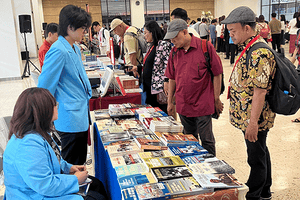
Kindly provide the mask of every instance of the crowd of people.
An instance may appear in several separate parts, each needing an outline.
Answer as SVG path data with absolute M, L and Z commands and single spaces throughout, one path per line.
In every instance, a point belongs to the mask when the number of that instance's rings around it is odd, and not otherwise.
M 212 154 L 216 156 L 215 141 L 212 126 L 212 114 L 220 115 L 224 108 L 220 98 L 223 69 L 218 53 L 226 53 L 225 60 L 230 58 L 232 67 L 239 48 L 242 52 L 233 69 L 230 79 L 230 87 L 228 91 L 230 123 L 244 134 L 248 157 L 248 163 L 251 169 L 247 184 L 249 191 L 246 196 L 247 200 L 271 199 L 271 162 L 266 140 L 269 129 L 274 125 L 275 116 L 264 97 L 271 89 L 275 71 L 276 60 L 270 50 L 262 48 L 255 49 L 250 56 L 249 65 L 245 66 L 245 61 L 250 48 L 258 42 L 266 43 L 271 41 L 273 49 L 280 52 L 280 46 L 285 43 L 286 22 L 283 15 L 280 21 L 276 19 L 276 14 L 272 13 L 272 19 L 268 24 L 261 14 L 258 18 L 250 8 L 243 6 L 234 9 L 227 17 L 223 16 L 209 21 L 205 18 L 195 21 L 188 25 L 188 16 L 186 10 L 178 7 L 171 12 L 171 23 L 160 26 L 156 21 L 148 21 L 143 28 L 144 39 L 148 45 L 147 51 L 144 56 L 137 39 L 138 29 L 119 17 L 113 18 L 108 31 L 97 20 L 92 23 L 90 14 L 77 6 L 67 5 L 60 11 L 59 24 L 49 24 L 46 29 L 44 46 L 39 53 L 42 69 L 37 88 L 29 88 L 22 93 L 16 103 L 10 127 L 9 141 L 4 154 L 5 194 L 6 199 L 80 199 L 89 197 L 77 194 L 80 185 L 89 177 L 93 180 L 90 190 L 90 194 L 98 197 L 95 199 L 106 199 L 106 193 L 102 183 L 94 177 L 89 176 L 84 165 L 87 155 L 88 128 L 91 123 L 89 112 L 89 100 L 92 96 L 91 87 L 82 63 L 80 49 L 75 43 L 80 43 L 91 26 L 97 40 L 101 55 L 110 55 L 109 37 L 113 36 L 120 53 L 117 58 L 122 60 L 135 77 L 139 78 L 146 96 L 146 103 L 160 108 L 171 116 L 178 115 L 184 127 L 184 134 L 192 134 L 201 141 L 201 145 Z M 290 53 L 293 53 L 293 61 L 299 58 L 300 39 L 296 36 L 300 23 L 300 16 L 296 13 L 289 24 L 290 42 Z M 55 129 L 61 138 L 61 151 L 51 136 L 50 132 Z M 257 57 L 263 58 L 257 63 Z

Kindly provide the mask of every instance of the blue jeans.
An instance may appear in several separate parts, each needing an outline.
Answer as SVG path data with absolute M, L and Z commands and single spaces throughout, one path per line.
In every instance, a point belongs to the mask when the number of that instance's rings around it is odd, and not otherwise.
M 216 47 L 216 38 L 211 38 L 211 42 L 214 47 Z
M 248 180 L 246 184 L 249 188 L 249 190 L 246 196 L 246 200 L 258 200 L 262 197 L 270 197 L 271 193 L 270 188 L 272 184 L 271 171 L 271 166 L 270 155 L 268 149 L 266 145 L 266 141 L 268 130 L 264 131 L 258 131 L 258 140 L 255 142 L 250 142 L 247 140 L 245 140 L 247 148 L 248 159 L 248 163 L 251 169 L 250 174 Z

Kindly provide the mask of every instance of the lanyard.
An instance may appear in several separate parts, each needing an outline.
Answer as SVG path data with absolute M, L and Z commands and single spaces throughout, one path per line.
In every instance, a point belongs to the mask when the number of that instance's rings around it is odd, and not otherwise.
M 153 49 L 154 47 L 154 45 L 151 45 L 153 46 L 149 49 L 144 58 L 143 64 L 145 65 L 145 62 L 147 58 Z
M 230 85 L 231 77 L 233 73 L 233 71 L 234 71 L 237 64 L 241 58 L 248 48 L 250 48 L 250 47 L 260 36 L 261 35 L 257 35 L 255 38 L 250 41 L 241 53 L 239 57 L 236 61 L 232 71 L 229 79 L 229 83 L 228 90 L 227 99 L 229 99 L 230 91 Z

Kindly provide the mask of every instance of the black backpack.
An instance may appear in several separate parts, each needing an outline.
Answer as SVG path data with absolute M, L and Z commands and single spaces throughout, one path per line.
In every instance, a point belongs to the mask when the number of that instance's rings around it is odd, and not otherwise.
M 253 45 L 250 49 L 247 55 L 246 60 L 246 66 L 250 65 L 249 64 L 250 57 L 253 51 L 259 48 L 265 48 L 270 50 L 273 54 L 275 58 L 276 64 L 276 70 L 274 79 L 272 81 L 272 87 L 270 91 L 266 96 L 266 99 L 268 102 L 272 111 L 278 114 L 288 115 L 292 115 L 296 113 L 300 106 L 300 75 L 291 61 L 284 56 L 284 53 L 277 53 L 266 44 L 261 42 L 260 42 Z M 281 52 L 284 52 L 282 48 Z

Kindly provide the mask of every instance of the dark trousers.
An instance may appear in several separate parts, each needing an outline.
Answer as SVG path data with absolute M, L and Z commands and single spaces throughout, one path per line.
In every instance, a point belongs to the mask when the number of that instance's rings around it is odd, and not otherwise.
M 206 116 L 194 117 L 187 117 L 179 114 L 179 116 L 184 127 L 184 134 L 193 134 L 198 140 L 198 132 L 199 134 L 202 145 L 210 154 L 216 155 L 215 144 L 215 139 L 212 130 L 212 120 L 211 115 Z
M 58 131 L 59 134 L 61 138 L 61 154 L 63 159 L 69 163 L 73 164 L 74 165 L 82 165 L 85 163 L 87 154 L 87 149 L 88 131 L 73 133 L 66 132 L 62 132 Z
M 230 56 L 230 64 L 233 64 L 235 60 L 235 56 L 237 53 L 237 45 L 233 44 L 229 44 Z
M 221 52 L 221 42 L 224 42 L 222 41 L 224 40 L 219 37 L 217 37 L 217 50 L 216 50 L 218 53 Z
M 200 37 L 202 39 L 208 39 L 208 35 Z
M 281 30 L 280 39 L 282 45 L 285 45 L 285 36 L 284 38 L 285 31 L 283 30 Z
M 246 200 L 258 200 L 262 197 L 270 197 L 271 195 L 270 188 L 272 184 L 271 171 L 271 163 L 268 148 L 266 145 L 266 141 L 268 130 L 266 131 L 258 131 L 258 140 L 255 142 L 250 142 L 247 140 L 245 140 L 247 148 L 248 159 L 248 163 L 251 169 L 250 174 L 248 180 L 246 184 L 249 188 L 249 190 L 246 196 Z
M 281 41 L 280 38 L 280 34 L 272 34 L 272 47 L 275 51 L 277 46 L 277 50 L 280 54 L 280 47 L 281 43 L 280 45 Z
M 90 185 L 89 190 L 87 194 L 88 195 L 83 198 L 86 200 L 93 200 L 95 199 L 100 200 L 104 200 L 108 199 L 107 196 L 105 188 L 102 182 L 98 179 L 92 176 L 89 176 L 90 179 L 92 179 L 92 183 Z

